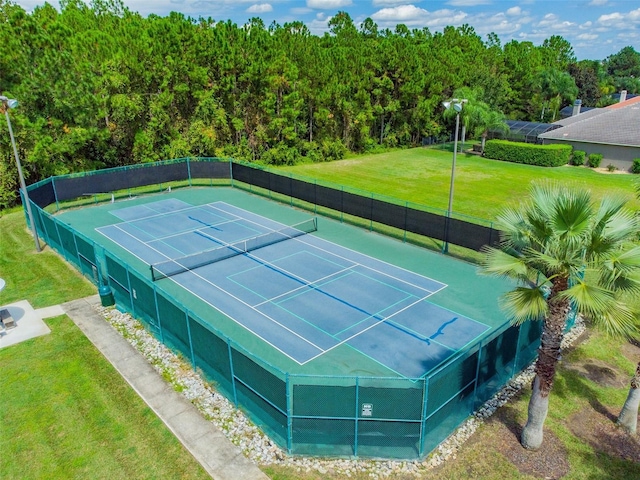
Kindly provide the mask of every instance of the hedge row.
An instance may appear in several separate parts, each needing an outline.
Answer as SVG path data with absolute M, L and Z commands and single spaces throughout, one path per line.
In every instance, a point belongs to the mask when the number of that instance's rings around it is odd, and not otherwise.
M 553 144 L 547 145 L 539 145 L 501 140 L 491 140 L 486 142 L 485 151 L 485 156 L 492 159 L 539 166 L 554 167 L 565 165 L 569 162 L 572 151 L 572 146 L 568 145 Z

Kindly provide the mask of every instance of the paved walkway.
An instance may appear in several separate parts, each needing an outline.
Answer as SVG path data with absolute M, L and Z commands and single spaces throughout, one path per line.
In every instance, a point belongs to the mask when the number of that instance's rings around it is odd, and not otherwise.
M 84 299 L 77 300 L 63 304 L 62 308 L 87 337 L 109 361 L 198 461 L 214 479 L 227 480 L 236 480 L 269 479 L 266 475 L 252 462 L 243 455 L 239 448 L 231 443 L 217 427 L 205 419 L 192 404 L 168 385 L 139 352 L 133 347 L 99 315 L 93 306 L 101 303 L 98 295 Z

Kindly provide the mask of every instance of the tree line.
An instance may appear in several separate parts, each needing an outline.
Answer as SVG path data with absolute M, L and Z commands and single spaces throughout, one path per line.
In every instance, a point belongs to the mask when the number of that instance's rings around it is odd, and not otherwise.
M 146 18 L 126 8 L 120 0 L 62 1 L 59 11 L 47 3 L 29 12 L 6 0 L 0 0 L 0 93 L 19 100 L 22 106 L 10 112 L 28 184 L 52 175 L 188 156 L 227 156 L 274 165 L 342 158 L 347 153 L 419 145 L 423 139 L 448 134 L 455 120 L 443 110 L 441 102 L 461 92 L 477 109 L 463 124 L 471 134 L 480 136 L 499 114 L 515 119 L 550 121 L 557 117 L 559 109 L 579 97 L 587 107 L 606 104 L 613 92 L 624 89 L 631 93 L 640 92 L 640 54 L 630 46 L 602 61 L 577 61 L 570 43 L 560 36 L 552 36 L 539 46 L 514 40 L 503 45 L 494 33 L 484 41 L 471 26 L 447 27 L 442 33 L 398 25 L 394 30 L 380 29 L 370 18 L 357 26 L 346 12 L 339 12 L 329 23 L 330 31 L 321 36 L 313 35 L 302 22 L 266 25 L 257 17 L 242 25 L 206 18 L 193 19 L 175 12 L 165 17 L 151 15 Z M 1 134 L 0 208 L 17 202 L 17 176 L 8 135 Z

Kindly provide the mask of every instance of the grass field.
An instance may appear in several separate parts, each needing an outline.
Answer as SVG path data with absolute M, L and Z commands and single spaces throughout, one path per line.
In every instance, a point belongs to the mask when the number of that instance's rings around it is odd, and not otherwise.
M 287 172 L 315 179 L 319 179 L 438 208 L 447 211 L 452 161 L 452 152 L 425 148 L 415 148 L 372 155 L 366 155 L 335 162 L 310 164 L 277 168 L 281 172 Z M 607 193 L 619 193 L 627 196 L 635 207 L 640 208 L 640 203 L 634 200 L 633 184 L 639 177 L 628 174 L 610 174 L 597 172 L 589 168 L 565 166 L 552 168 L 523 165 L 486 159 L 475 155 L 458 154 L 455 174 L 453 212 L 489 220 L 493 220 L 502 207 L 524 196 L 531 182 L 535 180 L 548 179 L 588 186 L 596 199 Z
M 204 470 L 66 315 L 46 321 L 52 333 L 0 349 L 0 478 L 15 479 L 90 479 L 209 478 Z M 0 305 L 26 299 L 36 308 L 57 304 L 96 293 L 96 289 L 48 248 L 37 254 L 20 210 L 0 217 L 0 276 L 7 281 L 7 287 L 0 295 Z
M 51 334 L 0 351 L 0 363 L 3 367 L 0 385 L 0 478 L 206 478 L 205 473 L 66 316 L 48 320 Z M 534 479 L 539 478 L 598 479 L 637 478 L 640 467 L 640 441 L 623 436 L 612 424 L 622 405 L 640 348 L 595 334 L 563 357 L 552 396 L 544 446 L 539 452 L 526 452 L 518 445 L 518 433 L 526 418 L 528 390 L 504 407 L 467 442 L 456 456 L 438 469 L 423 473 L 422 479 Z M 289 167 L 282 170 L 446 209 L 452 153 L 422 149 L 412 149 L 324 164 Z M 632 198 L 635 176 L 599 174 L 584 168 L 563 167 L 551 169 L 509 164 L 460 155 L 458 159 L 454 211 L 489 219 L 504 205 L 523 195 L 527 186 L 533 179 L 550 178 L 587 184 L 597 197 L 607 192 L 621 192 Z M 0 217 L 0 276 L 7 280 L 7 289 L 0 295 L 0 304 L 26 298 L 37 308 L 96 293 L 94 288 L 50 250 L 35 254 L 20 210 Z M 282 466 L 269 466 L 262 469 L 274 479 L 291 480 L 342 479 L 345 475 L 328 469 L 323 473 Z M 353 480 L 369 479 L 369 474 L 351 474 Z M 388 478 L 399 480 L 415 477 L 398 474 Z

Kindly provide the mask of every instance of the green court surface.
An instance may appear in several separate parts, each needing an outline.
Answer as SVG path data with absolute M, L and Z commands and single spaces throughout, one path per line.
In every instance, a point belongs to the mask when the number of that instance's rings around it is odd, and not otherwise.
M 390 356 L 387 351 L 382 357 L 376 354 L 376 349 L 403 350 L 403 336 L 395 336 L 395 330 L 387 329 L 389 336 L 387 343 L 383 335 L 372 339 L 363 335 L 351 342 L 338 342 L 317 355 L 300 362 L 287 353 L 286 347 L 278 348 L 278 341 L 265 341 L 264 335 L 256 334 L 260 327 L 250 327 L 241 316 L 233 318 L 224 314 L 225 307 L 201 294 L 196 295 L 187 285 L 166 278 L 153 283 L 149 264 L 123 246 L 123 242 L 109 238 L 96 229 L 121 223 L 122 212 L 172 199 L 195 207 L 221 202 L 284 225 L 294 225 L 309 219 L 311 213 L 235 188 L 221 186 L 183 189 L 64 211 L 56 215 L 57 220 L 95 242 L 97 263 L 104 263 L 105 254 L 115 256 L 165 296 L 174 300 L 246 351 L 283 372 L 294 375 L 314 375 L 415 378 L 425 376 L 459 352 L 470 348 L 479 341 L 504 328 L 508 321 L 498 306 L 498 297 L 513 286 L 505 280 L 479 276 L 476 266 L 364 229 L 324 217 L 318 218 L 318 229 L 309 235 L 388 264 L 444 284 L 443 288 L 435 289 L 425 301 L 472 323 L 483 326 L 481 332 L 453 348 L 446 348 L 439 352 L 439 356 L 424 362 L 424 371 L 409 369 L 405 375 L 398 373 L 403 368 L 395 368 L 380 359 Z M 429 310 L 417 309 L 404 311 L 404 323 L 412 325 L 412 333 L 433 324 L 432 330 L 441 329 L 442 319 L 430 318 Z M 301 302 L 295 306 L 298 317 L 306 319 Z M 269 282 L 269 277 L 257 277 L 255 290 L 260 290 L 259 283 Z M 414 348 L 413 357 L 420 356 L 419 343 L 416 339 Z M 288 243 L 294 240 L 288 240 L 279 244 L 280 251 L 286 252 Z M 315 341 L 311 333 L 308 340 Z

